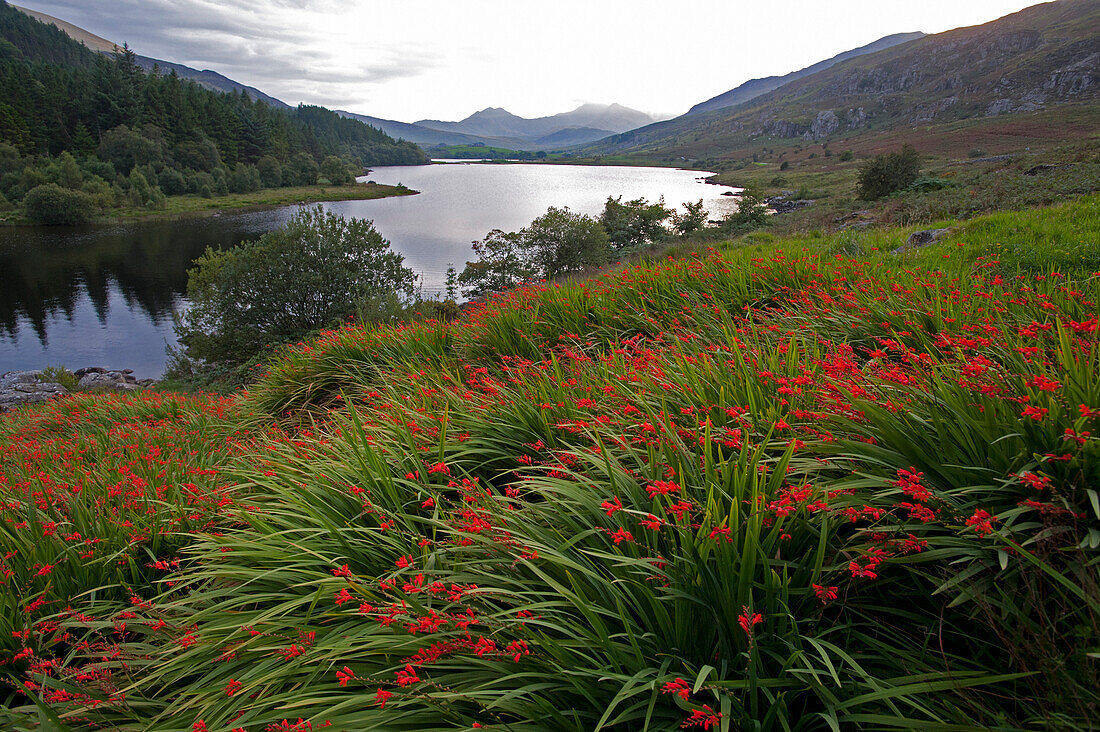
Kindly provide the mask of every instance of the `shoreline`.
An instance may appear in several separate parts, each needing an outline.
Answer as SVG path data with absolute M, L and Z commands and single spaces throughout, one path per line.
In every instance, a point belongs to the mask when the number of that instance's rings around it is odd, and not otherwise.
M 353 200 L 369 200 L 418 194 L 418 191 L 406 187 L 369 182 L 343 186 L 306 186 L 260 190 L 252 193 L 232 194 L 208 199 L 192 194 L 168 197 L 165 209 L 148 209 L 133 207 L 114 209 L 82 226 L 124 223 L 139 221 L 162 220 L 220 215 L 224 213 L 239 213 L 287 206 Z M 0 219 L 0 226 L 47 228 L 55 228 L 27 221 L 19 212 L 12 212 L 13 217 Z

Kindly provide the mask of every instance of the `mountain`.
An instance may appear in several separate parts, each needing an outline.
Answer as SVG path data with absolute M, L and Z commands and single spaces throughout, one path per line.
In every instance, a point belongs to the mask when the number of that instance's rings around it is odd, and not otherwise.
M 143 71 L 150 72 L 157 66 L 163 74 L 174 70 L 181 78 L 194 81 L 204 88 L 221 92 L 243 92 L 256 99 L 278 108 L 289 109 L 289 105 L 253 87 L 242 84 L 211 70 L 198 70 L 184 65 L 144 56 L 138 55 L 134 58 Z M 11 6 L 43 23 L 55 26 L 71 38 L 100 53 L 111 55 L 122 46 L 65 21 L 38 11 L 13 5 Z
M 417 126 L 443 131 L 477 135 L 486 137 L 505 138 L 511 137 L 530 142 L 537 140 L 567 129 L 578 130 L 587 129 L 592 131 L 578 135 L 574 133 L 574 137 L 597 136 L 584 141 L 599 139 L 609 133 L 623 132 L 653 122 L 654 118 L 648 114 L 619 105 L 584 104 L 572 111 L 544 117 L 527 119 L 517 116 L 502 108 L 488 108 L 475 113 L 457 123 L 437 120 L 423 120 L 416 122 Z
M 793 81 L 829 68 L 842 61 L 889 48 L 925 36 L 922 32 L 896 34 L 884 37 L 867 45 L 841 53 L 829 59 L 821 61 L 803 69 L 780 76 L 773 76 L 750 80 L 733 89 L 693 106 L 686 114 L 690 115 L 741 104 Z
M 420 126 L 419 124 L 407 123 L 344 111 L 337 111 L 342 116 L 357 120 L 377 128 L 395 138 L 426 146 L 445 145 L 467 145 L 480 143 L 489 146 L 504 147 L 512 149 L 522 149 L 526 142 L 513 138 L 499 138 L 444 131 Z
M 842 61 L 826 69 L 795 80 L 736 106 L 691 114 L 616 135 L 579 150 L 578 154 L 637 154 L 671 160 L 725 155 L 763 140 L 789 139 L 822 140 L 853 135 L 862 131 L 894 129 L 1038 110 L 1074 102 L 1095 102 L 1100 92 L 1100 3 L 1095 0 L 1060 0 L 1037 5 L 985 24 L 929 35 L 882 50 Z

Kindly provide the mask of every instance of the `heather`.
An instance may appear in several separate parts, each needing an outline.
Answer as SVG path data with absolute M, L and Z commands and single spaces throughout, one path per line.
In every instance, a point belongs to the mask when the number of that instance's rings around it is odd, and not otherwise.
M 5 417 L 1 532 L 11 632 L 0 657 L 11 682 L 0 717 L 11 728 L 204 730 L 409 729 L 1006 729 L 1087 727 L 1097 715 L 1100 507 L 1096 433 L 1100 420 L 1096 196 L 1059 207 L 973 219 L 930 247 L 895 254 L 907 230 L 784 239 L 757 235 L 683 257 L 653 257 L 580 283 L 529 286 L 472 307 L 455 321 L 334 330 L 289 350 L 244 394 L 231 399 L 161 395 L 129 400 L 84 397 Z

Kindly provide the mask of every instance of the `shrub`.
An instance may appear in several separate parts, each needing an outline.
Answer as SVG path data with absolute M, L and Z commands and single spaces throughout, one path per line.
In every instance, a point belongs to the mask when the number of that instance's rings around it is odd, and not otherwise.
M 912 145 L 906 144 L 899 152 L 883 154 L 877 156 L 863 165 L 858 175 L 857 190 L 860 197 L 866 200 L 875 200 L 904 189 L 910 185 L 918 178 L 920 171 L 920 156 Z
M 850 150 L 842 151 L 838 157 L 838 161 L 845 162 L 851 161 L 854 157 L 854 153 Z
M 790 165 L 789 161 L 783 161 L 780 166 L 780 171 L 785 171 L 789 169 Z
M 483 240 L 473 242 L 473 251 L 479 257 L 477 261 L 467 262 L 457 281 L 466 297 L 479 298 L 492 293 L 510 289 L 534 277 L 536 272 L 522 244 L 521 234 L 517 232 L 505 232 L 499 229 L 495 229 L 486 235 Z
M 167 195 L 178 195 L 187 192 L 188 186 L 187 181 L 183 173 L 173 168 L 165 168 L 158 176 L 158 184 L 162 191 Z
M 36 187 L 29 191 L 24 199 L 23 204 L 27 217 L 35 223 L 49 225 L 77 225 L 89 222 L 94 214 L 93 198 L 84 192 L 65 188 L 53 183 L 47 183 Z
M 353 315 L 362 301 L 395 293 L 406 298 L 412 294 L 414 274 L 403 265 L 403 257 L 389 250 L 389 244 L 368 220 L 342 218 L 319 207 L 300 209 L 283 228 L 266 234 L 256 240 L 225 251 L 208 250 L 189 272 L 188 293 L 192 305 L 176 328 L 188 356 L 219 364 L 243 363 L 272 344 L 282 344 Z

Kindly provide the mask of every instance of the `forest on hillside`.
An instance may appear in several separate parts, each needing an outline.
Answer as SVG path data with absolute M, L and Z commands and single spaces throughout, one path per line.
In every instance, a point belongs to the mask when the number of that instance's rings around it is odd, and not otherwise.
M 395 140 L 379 130 L 321 107 L 303 105 L 291 110 L 275 109 L 244 94 L 214 92 L 172 73 L 142 72 L 131 49 L 123 48 L 112 58 L 92 51 L 51 25 L 43 24 L 0 0 L 0 191 L 0 208 L 20 204 L 35 189 L 48 185 L 47 208 L 71 209 L 81 216 L 117 206 L 159 206 L 166 196 L 189 193 L 211 196 L 285 186 L 313 185 L 321 178 L 337 184 L 368 166 L 427 163 L 427 156 L 412 143 Z M 33 208 L 43 196 L 35 194 L 27 208 Z

